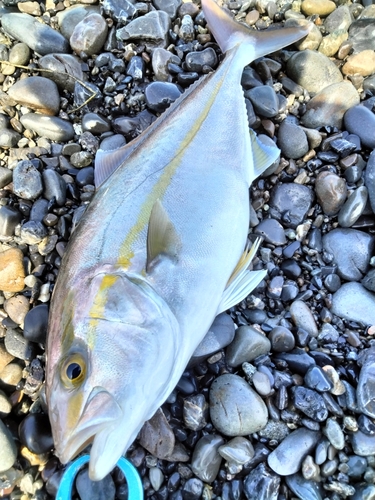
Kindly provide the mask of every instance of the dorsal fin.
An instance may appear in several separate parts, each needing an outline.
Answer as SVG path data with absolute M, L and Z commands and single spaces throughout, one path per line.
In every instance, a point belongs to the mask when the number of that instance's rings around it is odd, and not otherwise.
M 148 228 L 147 241 L 147 269 L 150 265 L 159 255 L 166 255 L 174 260 L 177 259 L 179 250 L 181 245 L 180 239 L 177 234 L 174 226 L 164 208 L 158 199 L 153 206 L 150 216 Z

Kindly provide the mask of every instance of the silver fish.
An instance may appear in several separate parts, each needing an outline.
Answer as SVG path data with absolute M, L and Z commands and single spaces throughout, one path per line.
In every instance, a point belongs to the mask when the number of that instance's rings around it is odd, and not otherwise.
M 92 440 L 89 469 L 90 479 L 99 480 L 109 473 L 134 440 L 145 421 L 151 418 L 175 387 L 191 356 L 205 335 L 216 315 L 243 300 L 264 277 L 265 272 L 248 270 L 257 245 L 246 249 L 249 220 L 249 187 L 252 181 L 279 157 L 279 150 L 260 143 L 249 128 L 240 80 L 244 66 L 259 57 L 288 45 L 306 35 L 307 29 L 299 27 L 257 33 L 237 23 L 212 0 L 201 0 L 208 25 L 226 56 L 219 68 L 188 89 L 167 111 L 133 142 L 115 151 L 98 151 L 95 165 L 96 194 L 74 233 L 63 260 L 52 298 L 47 349 L 46 392 L 57 457 L 65 464 Z

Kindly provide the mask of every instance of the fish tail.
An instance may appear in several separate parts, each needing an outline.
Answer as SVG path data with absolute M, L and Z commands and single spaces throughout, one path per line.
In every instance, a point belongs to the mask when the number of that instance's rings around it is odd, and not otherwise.
M 299 26 L 281 29 L 274 29 L 262 31 L 257 31 L 243 24 L 236 22 L 228 11 L 218 6 L 215 0 L 202 0 L 202 5 L 206 20 L 209 27 L 221 49 L 225 53 L 237 46 L 242 50 L 238 51 L 244 66 L 256 59 L 267 54 L 274 52 L 295 42 L 308 34 L 309 30 L 308 26 Z

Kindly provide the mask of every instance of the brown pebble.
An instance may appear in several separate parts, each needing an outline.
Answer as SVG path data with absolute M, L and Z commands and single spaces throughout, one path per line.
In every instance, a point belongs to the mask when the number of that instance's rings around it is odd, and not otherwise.
M 11 248 L 0 253 L 0 290 L 6 292 L 18 292 L 23 290 L 25 274 L 23 262 L 23 252 L 17 248 Z
M 251 10 L 246 16 L 245 20 L 246 24 L 250 25 L 251 26 L 255 24 L 259 19 L 260 15 L 258 11 L 256 10 Z
M 303 13 L 307 16 L 313 15 L 326 16 L 328 15 L 336 9 L 336 5 L 333 1 L 329 0 L 304 0 L 301 5 L 301 9 Z
M 13 321 L 19 325 L 23 324 L 25 316 L 29 310 L 30 306 L 29 300 L 23 295 L 18 295 L 10 298 L 5 301 L 4 305 L 4 309 L 12 321 Z
M 4 344 L 0 343 L 0 374 L 4 368 L 14 359 L 14 356 L 7 352 L 6 348 L 5 348 Z
M 18 362 L 12 362 L 8 364 L 4 368 L 0 373 L 0 381 L 2 386 L 15 388 L 22 378 L 22 369 Z
M 325 214 L 329 215 L 333 215 L 337 213 L 345 201 L 347 196 L 347 189 L 345 180 L 337 175 L 328 171 L 322 172 L 317 176 L 315 186 L 316 194 L 319 202 Z
M 365 50 L 359 53 L 349 56 L 346 62 L 342 68 L 342 72 L 346 75 L 354 75 L 358 74 L 362 76 L 368 76 L 372 75 L 375 71 L 375 52 L 372 50 Z
M 275 130 L 275 125 L 271 120 L 265 119 L 261 121 L 261 122 L 264 129 L 271 138 L 275 137 L 274 136 Z

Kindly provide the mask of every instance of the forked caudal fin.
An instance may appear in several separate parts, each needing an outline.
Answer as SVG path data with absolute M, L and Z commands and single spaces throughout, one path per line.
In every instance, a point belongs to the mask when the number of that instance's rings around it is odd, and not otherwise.
M 264 55 L 274 52 L 295 42 L 308 34 L 310 28 L 304 27 L 297 27 L 260 31 L 253 30 L 245 25 L 237 22 L 233 19 L 229 11 L 223 9 L 213 0 L 202 0 L 202 5 L 206 20 L 209 27 L 220 47 L 224 53 L 237 46 L 239 46 L 241 56 L 243 60 L 243 66 Z

